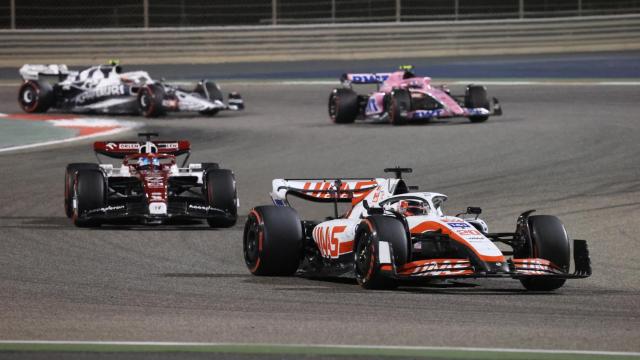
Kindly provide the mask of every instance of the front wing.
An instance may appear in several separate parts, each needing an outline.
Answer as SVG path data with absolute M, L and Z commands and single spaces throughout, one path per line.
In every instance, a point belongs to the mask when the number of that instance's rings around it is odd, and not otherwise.
M 495 272 L 477 271 L 469 259 L 439 259 L 419 260 L 407 263 L 399 267 L 395 266 L 392 261 L 391 249 L 385 250 L 389 246 L 382 246 L 378 259 L 381 273 L 386 276 L 398 279 L 451 279 L 474 278 L 509 278 L 518 279 L 538 277 L 573 279 L 589 277 L 592 273 L 587 245 L 585 240 L 574 240 L 574 257 L 575 269 L 573 273 L 566 272 L 547 260 L 536 258 L 516 258 L 507 260 L 509 271 Z
M 80 215 L 80 219 L 90 219 L 104 221 L 117 220 L 121 219 L 155 221 L 165 221 L 171 219 L 177 220 L 200 219 L 231 219 L 235 216 L 225 211 L 208 205 L 201 199 L 184 197 L 171 197 L 167 203 L 166 213 L 156 214 L 151 213 L 146 199 L 140 199 L 140 201 L 133 201 L 127 200 L 119 202 L 115 202 L 104 207 L 89 210 Z

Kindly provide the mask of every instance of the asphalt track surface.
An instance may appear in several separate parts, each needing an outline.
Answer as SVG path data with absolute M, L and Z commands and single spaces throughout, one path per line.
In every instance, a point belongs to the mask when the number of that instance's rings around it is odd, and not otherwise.
M 408 180 L 422 189 L 446 193 L 450 198 L 446 207 L 453 213 L 470 205 L 481 206 L 491 231 L 512 231 L 518 213 L 534 207 L 540 213 L 559 215 L 572 238 L 588 239 L 595 273 L 590 279 L 570 281 L 560 290 L 552 294 L 524 292 L 517 280 L 477 280 L 426 286 L 405 286 L 393 291 L 365 291 L 349 279 L 312 280 L 301 276 L 272 278 L 250 276 L 242 257 L 242 217 L 235 228 L 215 231 L 201 224 L 196 226 L 74 228 L 64 215 L 62 205 L 64 167 L 69 162 L 94 161 L 89 141 L 0 155 L 3 165 L 0 187 L 0 340 L 101 340 L 316 344 L 407 345 L 633 351 L 640 351 L 640 272 L 638 243 L 640 200 L 640 124 L 637 112 L 640 86 L 542 86 L 492 85 L 488 90 L 504 104 L 505 115 L 474 125 L 463 119 L 400 127 L 381 124 L 332 125 L 326 117 L 326 99 L 332 85 L 283 85 L 275 83 L 223 84 L 223 90 L 238 90 L 244 95 L 248 109 L 242 114 L 225 113 L 213 118 L 181 115 L 152 120 L 136 119 L 169 138 L 189 139 L 194 147 L 193 162 L 217 161 L 236 172 L 243 215 L 253 206 L 268 203 L 271 179 L 280 177 L 383 176 L 383 167 L 401 165 L 415 168 Z M 17 112 L 14 88 L 0 86 L 0 112 Z

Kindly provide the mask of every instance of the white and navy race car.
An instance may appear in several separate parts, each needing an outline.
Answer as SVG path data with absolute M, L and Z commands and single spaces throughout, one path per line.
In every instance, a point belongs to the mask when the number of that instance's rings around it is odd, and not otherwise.
M 418 192 L 416 188 L 407 185 L 401 174 L 412 169 L 392 168 L 384 171 L 396 173 L 396 178 L 330 179 L 274 179 L 272 195 L 274 205 L 257 207 L 251 210 L 245 225 L 243 240 L 244 257 L 247 266 L 254 275 L 292 275 L 299 270 L 313 276 L 336 276 L 352 273 L 363 288 L 393 288 L 402 280 L 481 278 L 497 277 L 518 279 L 526 289 L 536 291 L 550 291 L 560 288 L 567 279 L 588 277 L 592 273 L 586 240 L 573 240 L 574 271 L 570 273 L 570 254 L 571 244 L 563 225 L 557 217 L 548 215 L 531 215 L 532 209 L 520 215 L 514 233 L 491 233 L 484 221 L 478 218 L 481 208 L 469 207 L 466 212 L 453 216 L 443 213 L 443 204 L 448 197 L 440 193 Z M 288 196 L 334 204 L 334 215 L 321 221 L 301 220 L 297 211 L 290 206 Z M 345 213 L 339 215 L 338 204 L 344 202 L 351 204 Z M 496 246 L 496 242 L 508 245 L 513 250 L 505 251 Z
M 122 72 L 121 66 L 116 63 L 106 65 L 93 66 L 80 71 L 70 71 L 66 65 L 40 65 L 24 64 L 19 71 L 24 83 L 19 88 L 18 102 L 21 108 L 27 113 L 40 113 L 52 109 L 64 112 L 112 114 L 141 114 L 147 117 L 157 117 L 169 111 L 191 111 L 213 116 L 222 110 L 244 110 L 243 98 L 237 93 L 233 92 L 228 95 L 228 100 L 225 104 L 223 95 L 218 85 L 208 80 L 203 80 L 195 84 L 193 88 L 187 89 L 154 80 L 144 71 Z

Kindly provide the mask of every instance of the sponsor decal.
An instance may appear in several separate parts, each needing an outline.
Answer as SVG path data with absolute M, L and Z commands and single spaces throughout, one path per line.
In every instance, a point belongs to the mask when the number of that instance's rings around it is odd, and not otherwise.
M 164 198 L 163 193 L 159 192 L 152 192 L 149 197 L 149 198 L 151 202 L 156 201 L 164 201 Z
M 456 230 L 456 233 L 462 236 L 475 236 L 482 235 L 482 233 L 476 229 L 462 229 L 460 230 Z
M 440 116 L 446 112 L 442 109 L 436 109 L 434 110 L 418 110 L 414 112 L 413 118 L 419 119 L 424 118 L 429 118 L 436 117 Z
M 447 225 L 453 228 L 457 228 L 455 229 L 462 228 L 469 228 L 472 226 L 468 224 L 463 222 L 447 222 Z
M 150 188 L 164 188 L 165 185 L 164 178 L 160 176 L 150 176 L 145 178 L 147 186 Z
M 107 144 L 106 145 L 105 147 L 109 150 L 114 150 L 118 145 L 112 142 L 111 142 Z
M 195 205 L 191 204 L 187 207 L 190 209 L 199 210 L 204 211 L 217 210 L 215 207 L 207 206 Z
M 346 227 L 345 225 L 331 227 L 331 226 L 322 227 L 324 226 L 319 226 L 314 229 L 314 237 L 320 251 L 323 256 L 329 258 L 335 258 L 339 256 L 340 242 L 336 235 L 345 231 Z
M 179 144 L 177 143 L 159 143 L 158 146 L 164 149 L 179 149 Z
M 149 213 L 154 215 L 165 214 L 167 213 L 167 207 L 165 203 L 163 202 L 154 202 L 149 204 Z
M 121 205 L 117 206 L 110 206 L 94 209 L 87 211 L 87 214 L 91 214 L 100 212 L 105 213 L 109 211 L 121 210 L 125 209 L 125 205 Z
M 119 144 L 118 145 L 118 149 L 121 150 L 138 150 L 140 146 L 138 143 L 121 143 Z
M 446 260 L 441 262 L 435 261 L 429 261 L 414 267 L 415 268 L 401 271 L 401 274 L 419 276 L 423 276 L 464 275 L 472 273 L 474 271 L 469 270 L 470 263 L 465 260 Z
M 366 113 L 375 113 L 379 112 L 376 102 L 376 100 L 373 96 L 369 98 L 366 109 Z
M 347 182 L 342 183 L 339 189 L 341 191 L 339 195 L 339 199 L 350 199 L 364 194 L 368 194 L 369 191 L 373 190 L 373 186 L 378 184 L 374 181 L 357 181 L 352 189 Z M 331 199 L 335 197 L 335 193 L 329 192 L 329 190 L 335 190 L 335 186 L 333 182 L 326 181 L 322 182 L 306 182 L 303 187 L 303 190 L 313 190 L 315 191 L 305 193 L 308 195 L 317 198 L 326 199 Z M 353 192 L 345 192 L 349 190 L 354 190 Z
M 108 86 L 100 87 L 93 90 L 87 91 L 81 94 L 76 97 L 76 103 L 81 104 L 103 97 L 128 95 L 128 88 L 123 85 L 110 85 Z
M 351 82 L 354 83 L 362 83 L 360 84 L 374 83 L 386 81 L 388 79 L 389 75 L 385 74 L 352 74 L 351 77 Z

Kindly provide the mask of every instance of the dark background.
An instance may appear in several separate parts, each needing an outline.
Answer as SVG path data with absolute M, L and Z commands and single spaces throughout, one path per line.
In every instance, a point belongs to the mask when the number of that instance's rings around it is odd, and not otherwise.
M 37 28 L 79 28 L 116 27 L 143 27 L 143 0 L 137 0 L 23 0 L 16 0 L 16 29 Z M 151 27 L 172 26 L 203 26 L 272 24 L 272 0 L 243 0 L 225 1 L 203 0 L 149 0 L 149 22 Z M 395 0 L 335 0 L 335 12 L 332 18 L 332 0 L 277 0 L 277 23 L 282 24 L 380 21 L 395 21 Z M 401 17 L 403 21 L 502 18 L 519 18 L 519 0 L 458 0 L 459 7 L 456 15 L 454 5 L 456 0 L 401 0 Z M 640 12 L 640 0 L 581 0 L 582 9 L 577 8 L 580 0 L 524 0 L 524 18 L 539 17 L 613 14 Z M 0 5 L 0 28 L 10 28 L 10 0 L 1 0 Z

